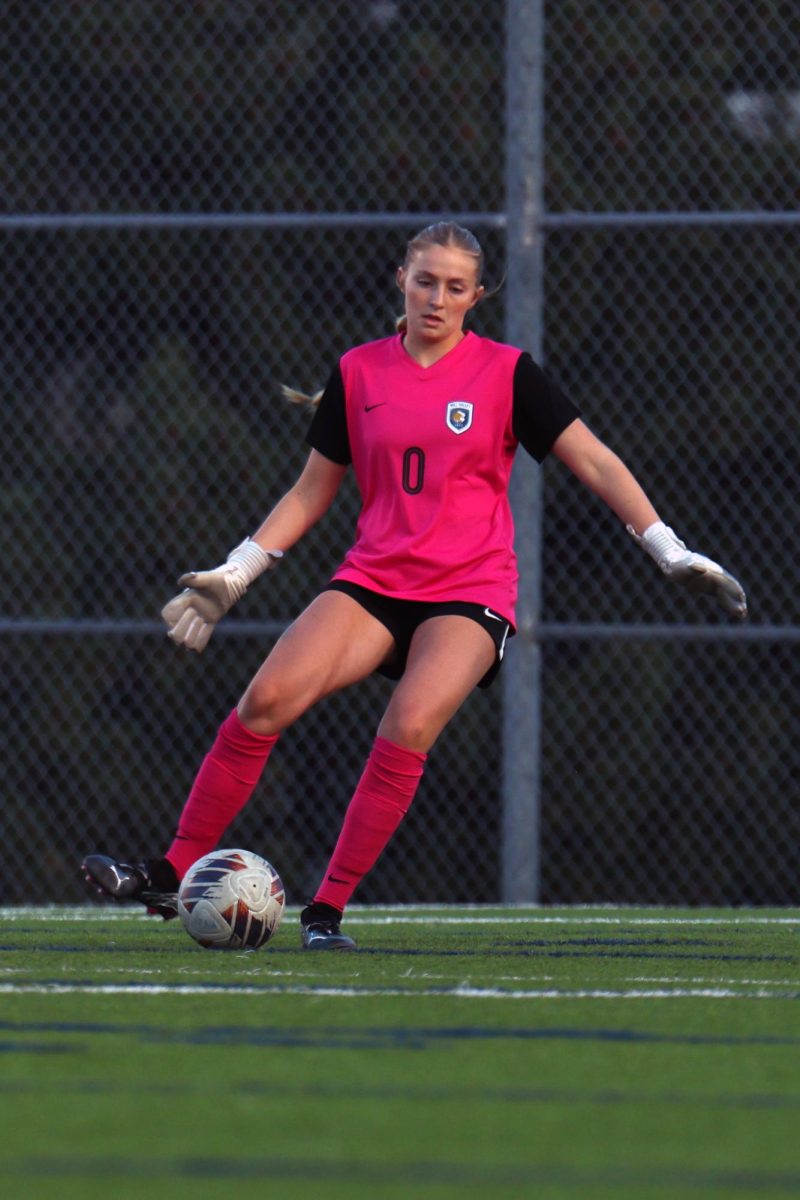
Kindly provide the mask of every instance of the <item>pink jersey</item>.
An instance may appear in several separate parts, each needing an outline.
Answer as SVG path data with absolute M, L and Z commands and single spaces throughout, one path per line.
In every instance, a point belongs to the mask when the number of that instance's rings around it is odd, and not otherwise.
M 334 576 L 394 597 L 425 601 L 462 600 L 486 605 L 514 623 L 518 578 L 508 486 L 517 441 L 512 424 L 513 381 L 521 350 L 468 333 L 456 347 L 432 366 L 424 368 L 405 351 L 401 335 L 358 346 L 344 355 L 340 363 L 349 450 L 362 501 L 354 544 Z M 326 440 L 312 426 L 308 441 L 326 454 Z

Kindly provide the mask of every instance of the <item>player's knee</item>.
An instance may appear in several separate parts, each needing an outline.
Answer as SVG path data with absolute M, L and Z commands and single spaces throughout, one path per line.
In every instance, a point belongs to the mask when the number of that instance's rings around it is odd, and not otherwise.
M 440 722 L 419 703 L 393 710 L 387 713 L 381 726 L 381 735 L 400 746 L 425 753 L 429 750 L 439 733 Z
M 285 728 L 292 718 L 287 707 L 285 691 L 277 680 L 269 678 L 261 679 L 257 677 L 249 685 L 238 706 L 238 714 L 243 723 L 255 732 L 271 734 Z

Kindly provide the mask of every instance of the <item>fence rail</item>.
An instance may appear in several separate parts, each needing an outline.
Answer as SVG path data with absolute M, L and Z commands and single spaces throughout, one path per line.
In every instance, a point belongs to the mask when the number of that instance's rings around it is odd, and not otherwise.
M 319 229 L 395 228 L 406 231 L 442 220 L 454 220 L 468 227 L 504 230 L 508 220 L 505 212 L 400 212 L 372 213 L 355 211 L 306 214 L 261 212 L 245 213 L 184 212 L 0 214 L 0 231 L 138 228 L 173 229 L 239 229 L 294 230 L 312 226 Z M 800 210 L 757 210 L 717 212 L 698 211 L 550 212 L 541 214 L 538 224 L 541 229 L 623 228 L 640 227 L 790 226 L 800 225 Z

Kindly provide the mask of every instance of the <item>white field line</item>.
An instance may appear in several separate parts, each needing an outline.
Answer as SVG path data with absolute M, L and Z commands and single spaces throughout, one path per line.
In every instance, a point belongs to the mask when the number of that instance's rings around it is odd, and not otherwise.
M 48 995 L 83 994 L 155 996 L 173 995 L 178 996 L 296 996 L 352 998 L 395 997 L 413 998 L 418 996 L 474 1000 L 564 1000 L 585 999 L 634 1000 L 692 998 L 735 999 L 800 999 L 800 993 L 779 995 L 767 990 L 744 991 L 727 988 L 687 988 L 632 990 L 598 989 L 538 989 L 508 990 L 473 987 L 462 985 L 450 988 L 418 989 L 290 985 L 266 986 L 246 985 L 242 986 L 190 984 L 174 985 L 143 984 L 95 985 L 71 984 L 8 984 L 0 984 L 0 994 L 25 994 Z
M 729 912 L 714 916 L 675 916 L 665 909 L 662 915 L 635 915 L 642 910 L 633 910 L 630 914 L 600 915 L 588 907 L 576 907 L 573 914 L 552 915 L 537 909 L 523 910 L 516 909 L 513 914 L 480 914 L 482 910 L 459 906 L 431 906 L 429 911 L 423 912 L 420 906 L 399 907 L 390 911 L 383 905 L 377 912 L 348 910 L 346 924 L 368 926 L 395 925 L 552 925 L 567 924 L 625 926 L 752 926 L 771 925 L 800 926 L 800 916 L 759 916 Z M 46 922 L 95 922 L 106 923 L 117 920 L 134 920 L 147 921 L 158 927 L 160 923 L 137 909 L 122 907 L 8 907 L 0 908 L 0 921 L 32 920 Z M 289 909 L 287 919 L 300 913 Z
M 346 915 L 347 924 L 378 925 L 404 924 L 409 925 L 528 925 L 532 924 L 629 925 L 653 925 L 660 926 L 695 925 L 800 925 L 800 918 L 765 917 L 755 918 L 733 915 L 714 917 L 639 917 L 635 916 L 605 917 L 587 915 L 584 910 L 574 916 L 549 916 L 534 914 L 522 916 L 438 916 L 434 913 L 428 916 L 405 916 L 399 913 L 390 916 L 351 914 Z
M 714 977 L 660 976 L 634 976 L 627 979 L 628 983 L 648 983 L 664 985 L 674 984 L 685 985 L 711 985 L 718 986 L 735 985 L 771 988 L 782 987 L 788 987 L 800 989 L 800 978 L 792 979 L 779 979 L 775 980 L 746 978 L 740 979 Z

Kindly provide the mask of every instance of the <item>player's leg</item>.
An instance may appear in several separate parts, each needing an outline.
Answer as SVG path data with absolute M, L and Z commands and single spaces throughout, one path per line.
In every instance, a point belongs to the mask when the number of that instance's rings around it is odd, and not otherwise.
M 177 885 L 192 863 L 215 848 L 226 828 L 249 800 L 282 729 L 286 728 L 317 700 L 370 674 L 394 648 L 390 631 L 348 595 L 332 591 L 322 593 L 283 634 L 247 689 L 238 706 L 226 718 L 200 768 L 182 812 L 174 840 L 164 857 L 133 864 L 120 862 L 103 855 L 89 855 L 82 865 L 87 881 L 103 893 L 122 899 L 136 898 L 164 916 L 174 915 Z
M 239 717 L 247 727 L 264 736 L 270 736 L 286 728 L 317 701 L 370 675 L 392 651 L 395 643 L 387 627 L 350 596 L 340 591 L 329 590 L 320 594 L 283 634 L 247 688 L 238 706 Z
M 350 596 L 328 590 L 318 597 L 284 633 L 249 685 L 238 706 L 222 724 L 216 740 L 199 771 L 179 821 L 176 836 L 166 855 L 180 878 L 194 861 L 215 847 L 226 828 L 246 804 L 261 775 L 280 733 L 318 700 L 365 677 L 375 669 L 394 645 L 389 631 Z
M 302 918 L 304 945 L 312 949 L 350 949 L 355 944 L 339 930 L 340 916 L 359 882 L 375 863 L 409 809 L 423 773 L 428 749 L 495 661 L 498 648 L 488 631 L 471 618 L 456 614 L 433 617 L 419 626 L 412 639 L 406 669 L 389 703 L 363 773 L 346 813 L 342 830 L 320 886 Z
M 393 694 L 378 730 L 379 735 L 409 749 L 427 753 L 447 724 L 493 664 L 497 654 L 496 643 L 484 627 L 466 616 L 448 614 L 433 617 L 421 624 L 412 639 L 405 671 Z

